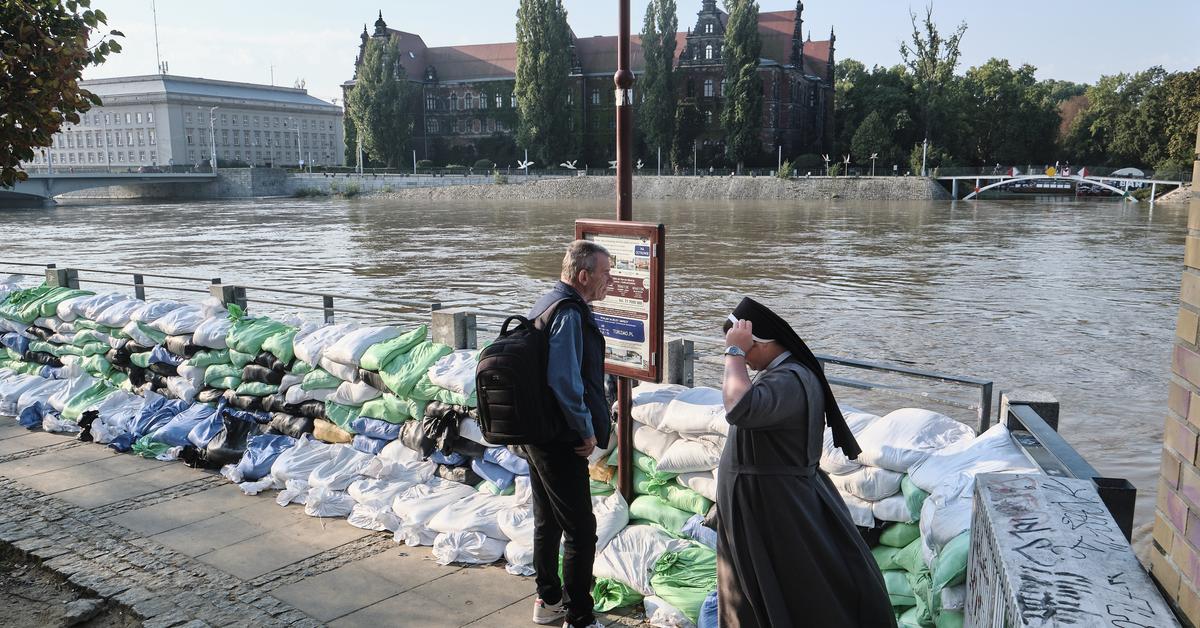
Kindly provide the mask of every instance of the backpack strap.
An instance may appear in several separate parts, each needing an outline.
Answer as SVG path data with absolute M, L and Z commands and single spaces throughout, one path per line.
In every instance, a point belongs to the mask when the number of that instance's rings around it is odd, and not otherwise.
M 547 330 L 560 309 L 564 307 L 572 307 L 579 309 L 579 304 L 570 298 L 564 298 L 554 302 L 541 314 L 532 321 L 534 328 L 540 330 Z

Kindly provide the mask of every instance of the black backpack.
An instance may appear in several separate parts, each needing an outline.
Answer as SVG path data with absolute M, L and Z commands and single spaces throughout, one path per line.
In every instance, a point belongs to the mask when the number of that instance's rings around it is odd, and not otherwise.
M 560 409 L 547 381 L 549 334 L 546 330 L 559 307 L 569 300 L 563 299 L 553 304 L 533 322 L 522 316 L 511 316 L 505 320 L 498 338 L 480 352 L 476 373 L 476 386 L 480 424 L 485 440 L 498 445 L 524 445 L 550 442 L 560 435 L 565 426 Z

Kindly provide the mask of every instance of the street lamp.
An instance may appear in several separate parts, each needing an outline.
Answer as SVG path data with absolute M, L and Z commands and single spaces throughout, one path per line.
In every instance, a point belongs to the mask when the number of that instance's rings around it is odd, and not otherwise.
M 301 151 L 300 140 L 301 139 L 299 125 L 294 122 L 293 118 L 289 115 L 288 120 L 295 130 L 297 138 L 297 145 L 298 167 L 303 171 L 304 163 L 303 156 Z
M 872 153 L 870 157 L 872 164 L 871 176 L 875 178 L 875 163 L 879 153 Z
M 210 143 L 211 147 L 210 166 L 213 174 L 217 174 L 217 155 L 215 143 L 215 110 L 219 109 L 218 105 L 210 108 Z

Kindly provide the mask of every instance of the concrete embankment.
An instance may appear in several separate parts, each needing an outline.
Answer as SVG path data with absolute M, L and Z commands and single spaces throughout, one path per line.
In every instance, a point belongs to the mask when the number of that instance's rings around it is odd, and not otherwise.
M 916 177 L 876 178 L 808 178 L 785 180 L 771 177 L 657 177 L 642 176 L 634 178 L 634 197 L 645 200 L 678 199 L 794 200 L 839 198 L 859 200 L 949 200 L 949 193 L 935 181 Z M 527 183 L 518 181 L 503 185 L 473 185 L 448 188 L 413 188 L 396 190 L 383 195 L 389 198 L 447 200 L 481 199 L 529 200 L 582 199 L 609 199 L 614 195 L 615 177 L 589 176 L 539 180 Z

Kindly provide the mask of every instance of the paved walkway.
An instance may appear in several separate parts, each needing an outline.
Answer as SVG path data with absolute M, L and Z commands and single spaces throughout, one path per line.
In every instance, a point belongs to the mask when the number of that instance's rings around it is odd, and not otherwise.
M 278 507 L 271 492 L 251 498 L 216 474 L 127 454 L 60 435 L 26 431 L 9 418 L 0 419 L 0 547 L 14 548 L 67 577 L 74 584 L 132 609 L 151 626 L 425 626 L 530 626 L 533 580 L 509 575 L 499 566 L 474 567 L 442 566 L 433 561 L 428 548 L 411 548 L 396 544 L 390 533 L 371 532 L 352 527 L 343 520 L 308 517 L 300 506 Z M 640 625 L 637 616 L 605 616 L 605 625 Z

